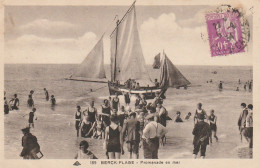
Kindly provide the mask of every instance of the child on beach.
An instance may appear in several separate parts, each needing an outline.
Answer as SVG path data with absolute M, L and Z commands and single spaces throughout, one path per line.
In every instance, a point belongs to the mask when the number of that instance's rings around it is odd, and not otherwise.
M 32 107 L 34 106 L 34 101 L 31 94 L 29 95 L 28 96 L 27 106 L 31 108 Z
M 80 142 L 79 147 L 80 150 L 78 151 L 75 157 L 75 159 L 98 159 L 92 152 L 88 150 L 89 145 L 87 141 L 84 140 Z

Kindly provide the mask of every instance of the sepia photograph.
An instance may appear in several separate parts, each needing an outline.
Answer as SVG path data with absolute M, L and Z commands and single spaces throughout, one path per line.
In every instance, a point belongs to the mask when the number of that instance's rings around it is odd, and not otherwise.
M 4 101 L 3 130 L 3 154 L 5 160 L 15 159 L 20 160 L 72 159 L 75 167 L 80 165 L 79 159 L 133 159 L 135 165 L 146 159 L 167 159 L 171 160 L 186 159 L 254 159 L 253 115 L 254 107 L 253 95 L 255 87 L 253 62 L 253 43 L 257 41 L 254 30 L 256 23 L 254 17 L 255 8 L 249 5 L 216 3 L 212 4 L 181 5 L 183 4 L 156 5 L 133 0 L 118 4 L 102 5 L 4 5 L 4 23 L 3 90 Z

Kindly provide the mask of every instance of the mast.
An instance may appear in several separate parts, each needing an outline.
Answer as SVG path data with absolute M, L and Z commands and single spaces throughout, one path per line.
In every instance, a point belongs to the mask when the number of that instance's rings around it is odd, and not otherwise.
M 112 32 L 110 36 L 111 37 L 115 30 L 116 32 L 116 39 L 115 43 L 116 43 L 115 47 L 115 51 L 114 66 L 114 72 L 111 73 L 114 73 L 113 77 L 113 79 L 111 75 L 111 81 L 114 82 L 115 82 L 116 76 L 117 67 L 116 64 L 117 51 L 118 39 L 117 40 L 118 34 L 118 27 L 122 21 L 126 16 L 129 11 L 131 10 L 134 5 L 136 1 L 133 2 L 133 3 L 119 22 L 119 20 L 117 20 L 116 25 L 117 23 L 116 27 Z
M 116 40 L 115 53 L 115 58 L 114 63 L 115 61 L 114 66 L 114 73 L 113 71 L 114 75 L 114 79 L 113 77 L 112 81 L 115 82 L 116 72 L 117 71 L 116 67 L 117 69 L 116 64 L 117 50 L 117 42 L 118 30 L 118 26 L 120 21 L 118 19 L 117 21 L 116 25 L 117 23 L 116 32 Z
M 118 19 L 117 24 L 117 26 L 112 32 L 110 36 L 111 38 L 111 36 L 114 32 L 114 30 L 115 32 L 122 21 L 126 16 L 127 14 L 132 8 L 135 4 L 136 1 L 133 2 L 133 3 L 129 8 L 125 14 L 120 21 Z

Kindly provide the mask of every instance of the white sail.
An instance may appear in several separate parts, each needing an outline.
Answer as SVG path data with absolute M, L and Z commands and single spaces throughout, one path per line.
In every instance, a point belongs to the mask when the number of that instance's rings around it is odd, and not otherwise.
M 111 77 L 112 81 L 120 81 L 120 83 L 125 82 L 128 78 L 134 79 L 143 85 L 151 84 L 151 80 L 146 69 L 145 62 L 140 42 L 137 26 L 135 7 L 134 3 L 120 22 L 115 30 L 111 35 Z
M 80 65 L 74 72 L 71 76 L 70 79 L 78 80 L 95 81 L 95 82 L 102 81 L 107 81 L 106 78 L 104 67 L 104 59 L 103 40 L 103 35 L 101 38 L 87 56 Z

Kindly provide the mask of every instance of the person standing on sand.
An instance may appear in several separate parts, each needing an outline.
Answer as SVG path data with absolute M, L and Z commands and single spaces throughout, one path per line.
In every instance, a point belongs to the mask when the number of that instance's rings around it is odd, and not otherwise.
M 49 94 L 46 88 L 44 88 L 45 97 L 46 101 L 49 101 Z
M 242 132 L 243 132 L 246 125 L 246 118 L 248 114 L 248 108 L 247 110 L 246 105 L 245 103 L 241 103 L 241 108 L 243 109 L 239 117 L 238 121 L 238 125 L 241 137 L 241 142 L 242 140 Z
M 140 128 L 140 123 L 137 119 L 136 117 L 136 113 L 135 112 L 131 112 L 133 113 L 130 113 L 130 118 L 126 120 L 126 121 L 123 126 L 123 131 L 122 129 L 123 135 L 126 133 L 127 133 L 126 141 L 129 153 L 129 159 L 133 159 L 131 158 L 138 159 L 139 157 L 139 147 L 141 131 Z
M 24 135 L 22 138 L 22 145 L 23 149 L 20 155 L 24 159 L 39 159 L 39 157 L 37 155 L 38 152 L 40 152 L 40 147 L 37 141 L 37 140 L 36 136 L 35 136 L 30 133 L 30 129 L 31 128 L 27 127 L 23 129 L 22 130 L 22 131 Z
M 75 114 L 75 126 L 77 133 L 77 137 L 79 137 L 80 126 L 82 121 L 82 117 L 81 108 L 80 106 L 77 106 L 77 110 Z
M 253 148 L 253 106 L 254 105 L 250 104 L 248 106 L 248 114 L 246 118 L 245 134 L 245 137 L 247 137 L 249 141 L 249 148 Z
M 193 154 L 193 158 L 196 159 L 197 157 L 198 152 L 200 151 L 201 155 L 200 155 L 204 160 L 206 152 L 206 148 L 209 143 L 209 139 L 211 135 L 211 130 L 209 124 L 205 122 L 204 121 L 205 116 L 202 114 L 198 114 L 198 121 L 195 125 L 193 130 L 192 133 L 194 136 L 193 143 L 194 147 Z
M 195 112 L 194 119 L 194 123 L 195 125 L 198 121 L 198 114 L 202 114 L 202 115 L 205 117 L 203 118 L 208 120 L 208 116 L 205 110 L 203 109 L 202 108 L 202 103 L 198 103 L 197 106 L 197 108 Z
M 150 114 L 146 116 L 146 120 L 148 120 L 148 124 L 144 127 L 142 138 L 144 154 L 144 159 L 158 159 L 158 152 L 160 140 L 167 132 L 167 129 L 162 125 L 161 124 L 154 121 L 157 116 L 154 115 L 156 114 Z
M 108 125 L 105 130 L 105 145 L 108 153 L 109 159 L 120 159 L 121 153 L 123 150 L 123 140 L 122 127 L 117 124 L 118 123 L 118 119 L 117 116 L 113 115 L 111 115 L 110 118 L 111 123 L 109 127 Z
M 216 134 L 217 130 L 217 125 L 216 124 L 217 118 L 214 113 L 214 112 L 213 108 L 211 111 L 211 115 L 209 117 L 210 124 L 211 132 L 210 142 L 212 143 L 212 134 L 213 132 L 215 139 L 216 137 L 216 141 L 218 141 L 218 138 Z

